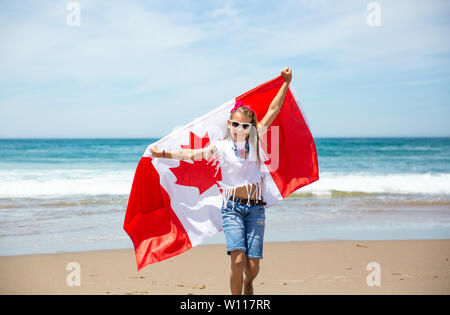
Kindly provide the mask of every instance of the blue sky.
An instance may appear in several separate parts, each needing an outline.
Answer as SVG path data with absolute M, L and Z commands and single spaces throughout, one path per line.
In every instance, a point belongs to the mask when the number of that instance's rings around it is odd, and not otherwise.
M 380 7 L 381 27 L 371 27 L 366 23 L 368 1 L 323 1 L 319 0 L 295 1 L 80 1 L 81 18 L 79 27 L 69 27 L 66 22 L 68 1 L 2 1 L 0 15 L 0 138 L 33 137 L 161 137 L 244 92 L 278 75 L 286 65 L 293 69 L 292 85 L 297 92 L 315 137 L 412 136 L 450 136 L 450 43 L 448 36 L 450 29 L 450 2 L 446 0 L 411 0 L 377 1 Z

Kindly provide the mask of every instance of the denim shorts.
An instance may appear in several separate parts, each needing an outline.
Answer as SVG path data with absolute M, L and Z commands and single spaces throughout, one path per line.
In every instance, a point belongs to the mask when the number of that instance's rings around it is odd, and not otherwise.
M 263 258 L 263 243 L 265 223 L 265 207 L 261 205 L 250 206 L 236 201 L 228 200 L 223 202 L 221 210 L 223 227 L 226 243 L 228 256 L 232 250 L 245 250 L 245 255 L 250 258 Z

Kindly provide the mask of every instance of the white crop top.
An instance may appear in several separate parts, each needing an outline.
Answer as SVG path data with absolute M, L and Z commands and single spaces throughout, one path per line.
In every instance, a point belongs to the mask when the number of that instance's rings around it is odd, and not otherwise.
M 213 153 L 212 157 L 208 159 L 208 163 L 213 162 L 212 165 L 216 165 L 216 176 L 220 166 L 222 178 L 218 183 L 222 189 L 222 195 L 225 200 L 225 202 L 233 196 L 237 187 L 245 186 L 247 191 L 247 199 L 250 199 L 250 189 L 252 184 L 256 184 L 257 188 L 255 192 L 257 193 L 256 199 L 261 199 L 263 189 L 265 172 L 264 162 L 268 159 L 261 147 L 261 143 L 259 150 L 261 161 L 260 166 L 257 158 L 256 145 L 250 141 L 248 158 L 246 159 L 238 157 L 233 150 L 233 141 L 231 137 L 228 138 L 212 142 L 213 148 Z M 242 143 L 236 142 L 238 147 L 244 145 L 245 141 L 240 142 Z

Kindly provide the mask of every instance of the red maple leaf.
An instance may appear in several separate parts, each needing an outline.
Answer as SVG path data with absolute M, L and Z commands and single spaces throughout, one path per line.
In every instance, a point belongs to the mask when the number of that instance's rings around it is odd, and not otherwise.
M 176 184 L 187 186 L 197 187 L 199 190 L 199 194 L 201 194 L 222 179 L 221 170 L 218 170 L 216 176 L 213 175 L 216 173 L 216 165 L 212 166 L 210 161 L 209 165 L 205 159 L 191 162 L 180 161 L 180 165 L 174 168 L 170 168 L 172 172 L 177 178 Z M 207 131 L 204 137 L 201 138 L 190 131 L 190 143 L 187 145 L 180 145 L 184 149 L 196 149 L 203 148 L 209 145 L 210 141 Z

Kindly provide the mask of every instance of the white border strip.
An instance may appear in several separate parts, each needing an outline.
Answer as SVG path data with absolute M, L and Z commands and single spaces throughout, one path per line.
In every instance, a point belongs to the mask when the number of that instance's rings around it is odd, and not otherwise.
M 235 104 L 236 102 L 235 98 L 233 98 L 211 111 L 199 117 L 198 117 L 189 123 L 185 125 L 178 128 L 159 140 L 149 145 L 143 155 L 143 156 L 147 157 L 152 155 L 150 151 L 150 146 L 154 145 L 158 145 L 165 142 L 165 141 L 173 136 L 183 132 L 190 129 L 193 126 L 211 116 L 216 114 L 216 113 L 221 111 L 228 107 L 229 107 Z

